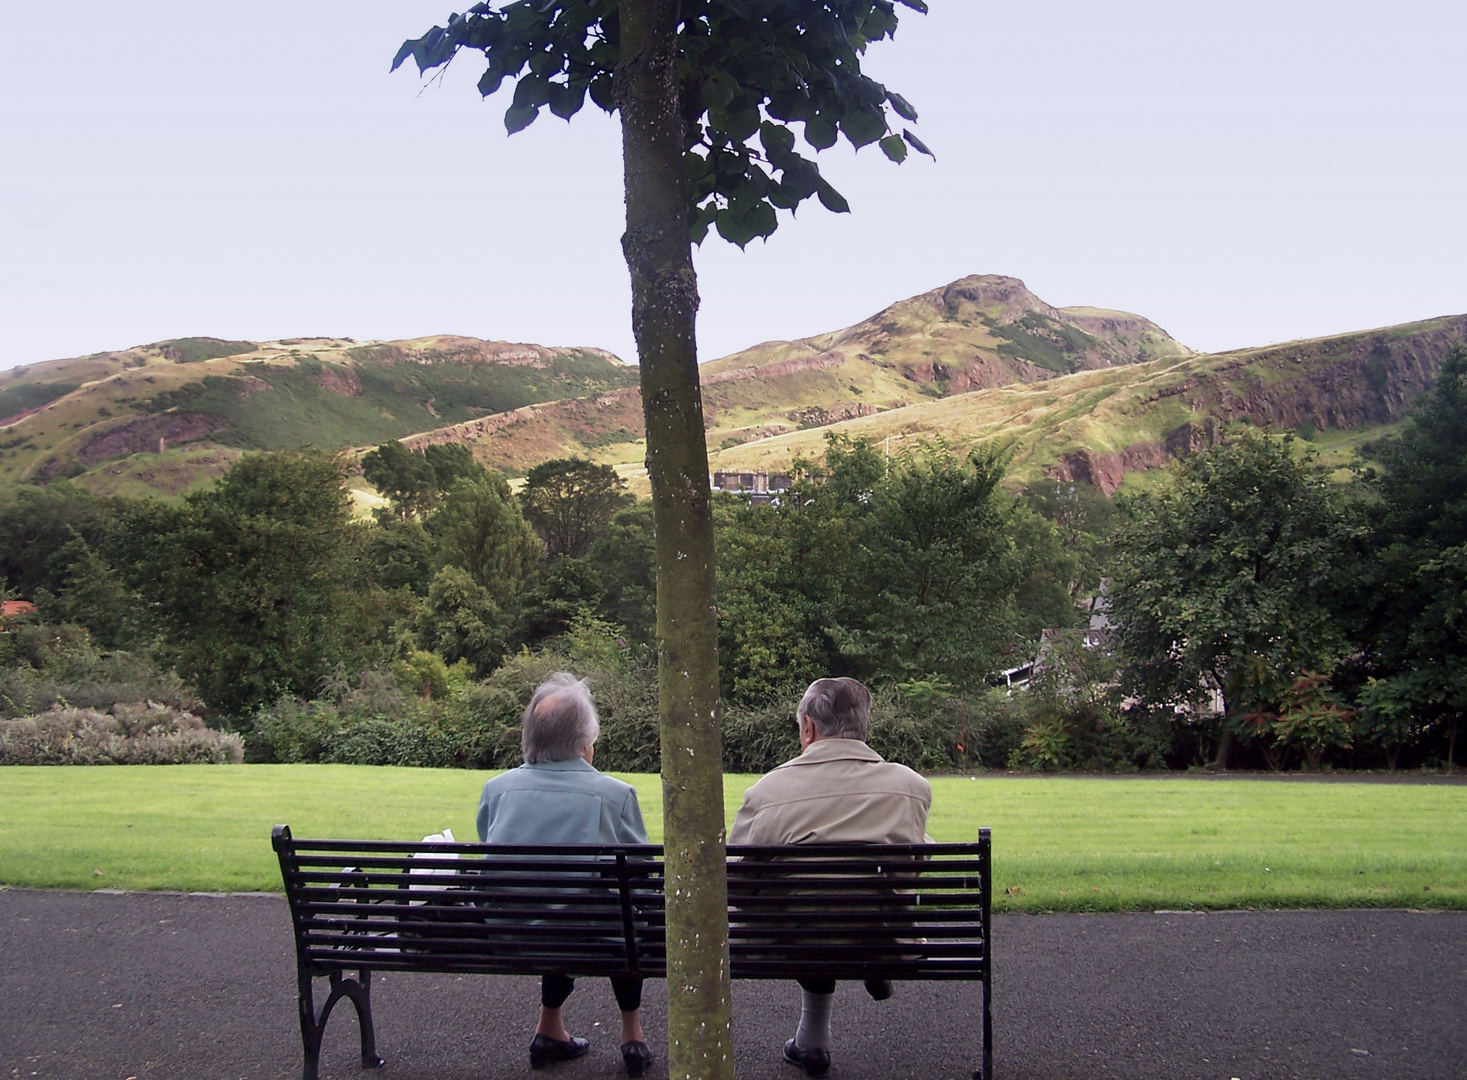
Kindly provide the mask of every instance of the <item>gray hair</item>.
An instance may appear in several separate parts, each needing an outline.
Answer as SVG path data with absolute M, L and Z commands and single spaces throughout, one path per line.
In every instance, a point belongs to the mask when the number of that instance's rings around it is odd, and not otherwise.
M 588 683 L 567 672 L 556 672 L 536 689 L 522 716 L 522 755 L 525 763 L 566 760 L 577 757 L 594 744 L 599 734 L 599 723 Z
M 871 694 L 863 684 L 851 677 L 819 678 L 808 687 L 798 707 L 797 717 L 808 717 L 822 738 L 847 738 L 865 741 L 869 730 L 871 703 Z

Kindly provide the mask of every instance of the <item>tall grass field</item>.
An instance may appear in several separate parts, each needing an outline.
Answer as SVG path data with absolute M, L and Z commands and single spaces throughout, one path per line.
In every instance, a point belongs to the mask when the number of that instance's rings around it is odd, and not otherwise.
M 929 832 L 936 841 L 971 841 L 981 825 L 993 829 L 995 911 L 1117 911 L 1186 908 L 1401 907 L 1467 910 L 1467 786 L 1448 783 L 1315 782 L 1255 779 L 1022 777 L 936 777 Z M 0 767 L 0 885 L 39 888 L 214 891 L 280 891 L 278 868 L 269 840 L 271 825 L 287 822 L 298 837 L 415 839 L 449 827 L 460 840 L 475 840 L 474 816 L 485 773 L 334 765 L 249 765 L 239 766 Z M 627 775 L 638 789 L 651 840 L 662 838 L 660 779 L 654 775 Z M 724 798 L 730 823 L 753 776 L 727 775 Z

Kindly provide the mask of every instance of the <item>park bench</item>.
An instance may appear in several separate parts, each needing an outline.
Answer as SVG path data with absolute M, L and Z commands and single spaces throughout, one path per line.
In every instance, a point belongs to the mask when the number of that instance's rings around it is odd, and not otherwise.
M 655 845 L 536 846 L 298 839 L 282 824 L 272 832 L 294 928 L 305 1080 L 316 1080 L 322 1033 L 334 1006 L 344 997 L 357 1008 L 363 1068 L 378 1067 L 369 984 L 373 971 L 666 977 L 662 847 Z M 977 843 L 910 845 L 804 845 L 792 847 L 729 847 L 730 972 L 733 979 L 974 980 L 982 982 L 982 1063 L 973 1080 L 992 1080 L 990 936 L 990 834 L 984 828 Z M 329 979 L 329 993 L 318 1011 L 313 990 L 317 979 Z

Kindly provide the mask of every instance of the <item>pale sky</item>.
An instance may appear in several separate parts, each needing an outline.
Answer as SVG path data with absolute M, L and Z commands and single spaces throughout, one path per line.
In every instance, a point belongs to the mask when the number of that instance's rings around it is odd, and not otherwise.
M 975 272 L 1017 275 L 1049 303 L 1120 308 L 1147 315 L 1191 347 L 1213 351 L 1467 312 L 1467 3 L 1282 0 L 1218 3 L 931 0 L 932 15 L 904 12 L 896 40 L 871 47 L 865 68 L 921 111 L 917 132 L 939 155 L 892 166 L 875 150 L 821 154 L 822 167 L 854 208 L 840 217 L 812 205 L 744 253 L 712 238 L 700 249 L 700 356 L 708 360 L 763 340 L 804 336 L 851 325 L 891 302 Z M 620 258 L 621 176 L 616 122 L 590 107 L 570 125 L 547 115 L 510 138 L 501 126 L 508 93 L 483 102 L 473 88 L 483 61 L 465 53 L 438 83 L 387 69 L 399 43 L 446 19 L 454 0 L 253 0 L 249 3 L 0 1 L 0 368 L 193 334 L 261 340 L 312 335 L 391 339 L 445 332 L 552 345 L 597 345 L 634 360 L 626 269 Z

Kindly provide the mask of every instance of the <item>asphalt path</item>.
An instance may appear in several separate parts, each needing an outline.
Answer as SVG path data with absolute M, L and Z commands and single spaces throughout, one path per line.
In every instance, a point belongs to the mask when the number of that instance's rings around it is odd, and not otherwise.
M 994 928 L 994 1026 L 997 1080 L 1227 1080 L 1452 1079 L 1467 1076 L 1467 913 L 1388 911 L 998 916 Z M 0 1077 L 78 1080 L 273 1080 L 301 1075 L 294 959 L 286 904 L 275 896 L 80 893 L 0 890 Z M 499 1077 L 581 1080 L 620 1077 L 615 1004 L 605 980 L 583 980 L 565 1009 L 571 1029 L 594 1040 L 587 1058 L 532 1075 L 527 1056 L 538 990 L 534 979 L 387 974 L 372 981 L 379 1051 L 388 1061 L 378 1080 L 482 1080 Z M 837 990 L 832 1080 L 965 1080 L 981 1056 L 979 988 L 964 984 L 901 984 L 889 1002 L 872 1003 L 857 984 Z M 798 1015 L 798 990 L 785 982 L 734 984 L 736 1073 L 747 1080 L 799 1080 L 801 1073 L 778 1057 Z M 322 1080 L 359 1078 L 355 1018 L 343 1002 L 328 1027 L 322 1059 Z M 648 1076 L 666 1077 L 661 1037 L 666 994 L 661 981 L 648 983 L 644 1013 L 657 1061 Z

